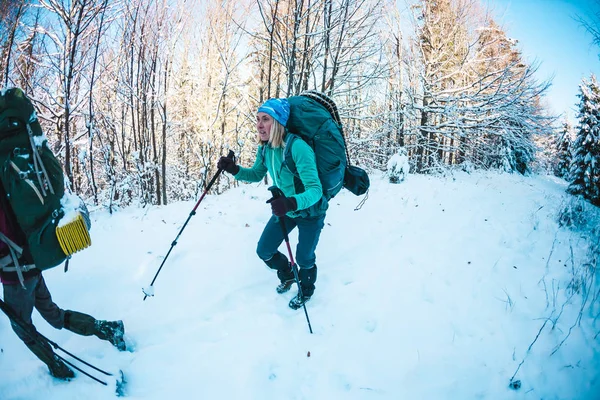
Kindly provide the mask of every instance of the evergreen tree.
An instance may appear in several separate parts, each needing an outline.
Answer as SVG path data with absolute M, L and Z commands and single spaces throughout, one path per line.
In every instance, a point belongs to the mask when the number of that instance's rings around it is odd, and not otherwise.
M 600 206 L 600 100 L 600 88 L 593 74 L 588 82 L 585 78 L 580 86 L 580 92 L 578 96 L 580 99 L 578 132 L 572 147 L 572 158 L 569 173 L 570 184 L 566 192 L 575 195 L 581 195 L 595 205 Z
M 573 129 L 569 122 L 565 121 L 563 124 L 563 129 L 558 139 L 555 143 L 555 147 L 557 162 L 554 168 L 554 174 L 559 177 L 564 178 L 568 177 L 569 167 L 572 159 L 571 154 L 572 133 Z

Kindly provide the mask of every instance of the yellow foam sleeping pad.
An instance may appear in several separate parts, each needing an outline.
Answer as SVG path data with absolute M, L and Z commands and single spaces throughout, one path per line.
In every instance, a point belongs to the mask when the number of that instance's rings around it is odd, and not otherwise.
M 65 254 L 69 256 L 90 246 L 91 244 L 91 238 L 85 221 L 82 215 L 78 212 L 76 217 L 71 221 L 61 226 L 56 226 L 56 235 L 60 245 Z

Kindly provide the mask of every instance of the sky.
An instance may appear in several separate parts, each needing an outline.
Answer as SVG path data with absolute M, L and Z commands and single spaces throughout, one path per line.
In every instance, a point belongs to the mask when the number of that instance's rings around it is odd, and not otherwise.
M 553 77 L 553 84 L 549 91 L 547 100 L 551 110 L 558 114 L 563 114 L 573 122 L 577 116 L 578 88 L 582 78 L 589 78 L 590 74 L 600 75 L 600 48 L 592 44 L 592 37 L 577 19 L 582 17 L 589 18 L 600 11 L 600 1 L 596 0 L 487 0 L 489 5 L 498 22 L 505 28 L 509 36 L 519 41 L 519 46 L 528 61 L 538 60 L 541 64 L 538 73 L 538 79 L 542 81 Z
M 583 268 L 588 244 L 584 235 L 559 227 L 555 219 L 567 200 L 564 181 L 546 176 L 454 171 L 446 177 L 410 174 L 402 184 L 390 184 L 382 173 L 372 173 L 369 197 L 360 210 L 353 211 L 361 199 L 344 190 L 332 200 L 317 252 L 319 271 L 315 294 L 306 306 L 314 334 L 310 334 L 304 310 L 291 310 L 287 305 L 297 289 L 282 295 L 276 294 L 277 276 L 255 256 L 256 243 L 270 215 L 268 184 L 242 184 L 219 196 L 207 195 L 182 233 L 154 285 L 154 296 L 143 301 L 142 287 L 148 286 L 196 201 L 178 202 L 166 206 L 130 207 L 111 215 L 104 209 L 92 210 L 92 246 L 73 256 L 66 274 L 61 266 L 43 273 L 55 302 L 64 308 L 81 311 L 102 319 L 123 319 L 129 352 L 119 352 L 107 342 L 54 329 L 34 311 L 34 323 L 44 335 L 85 360 L 116 375 L 122 369 L 127 382 L 124 389 L 128 399 L 352 400 L 563 399 L 597 400 L 600 389 L 600 343 L 593 338 L 600 328 L 592 319 L 598 312 L 598 299 L 581 313 L 581 324 L 576 324 L 583 298 L 578 282 L 590 282 Z M 55 381 L 44 366 L 13 333 L 5 316 L 0 315 L 0 400 L 78 400 L 115 399 L 115 380 L 105 387 L 78 373 L 72 382 Z M 522 386 L 517 391 L 508 388 L 512 376 Z M 600 220 L 591 213 L 585 220 L 592 226 Z M 289 235 L 295 249 L 297 234 Z

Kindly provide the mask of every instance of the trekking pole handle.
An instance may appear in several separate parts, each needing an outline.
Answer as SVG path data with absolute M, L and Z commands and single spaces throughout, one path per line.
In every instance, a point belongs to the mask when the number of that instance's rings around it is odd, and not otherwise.
M 229 150 L 228 154 L 227 154 L 226 158 L 228 158 L 234 161 L 235 163 L 236 159 L 235 154 L 233 151 L 234 150 Z M 218 172 L 219 173 L 223 170 L 221 169 L 219 169 Z
M 283 192 L 276 186 L 271 186 L 267 189 L 272 192 L 272 199 L 275 199 L 283 196 Z

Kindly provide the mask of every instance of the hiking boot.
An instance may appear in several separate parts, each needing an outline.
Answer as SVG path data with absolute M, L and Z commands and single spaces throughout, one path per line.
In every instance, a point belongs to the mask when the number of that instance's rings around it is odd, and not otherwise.
M 57 357 L 53 350 L 47 342 L 42 339 L 39 339 L 31 342 L 25 343 L 28 348 L 43 362 L 47 365 L 50 373 L 55 378 L 63 380 L 69 380 L 74 378 L 74 373 L 61 359 Z
M 289 307 L 295 310 L 303 306 L 306 302 L 310 300 L 315 291 L 315 287 L 314 283 L 317 277 L 317 268 L 316 264 L 309 268 L 300 268 L 298 273 L 300 282 L 300 286 L 298 294 L 289 302 Z
M 292 278 L 281 282 L 276 288 L 277 293 L 282 294 L 288 292 L 295 281 L 296 280 Z
M 55 355 L 53 361 L 48 364 L 48 368 L 52 376 L 58 379 L 69 381 L 74 378 L 74 374 L 72 370 L 60 359 Z
M 294 310 L 296 310 L 303 306 L 303 305 L 311 299 L 311 296 L 301 296 L 299 292 L 295 297 L 291 299 L 289 303 L 289 307 Z
M 281 269 L 277 270 L 277 275 L 281 283 L 276 288 L 277 293 L 281 294 L 289 291 L 291 287 L 295 281 L 294 273 L 293 273 L 291 264 L 288 263 L 287 269 Z
M 265 262 L 269 268 L 276 270 L 280 283 L 276 289 L 277 293 L 281 294 L 289 291 L 295 279 L 291 264 L 285 256 L 281 252 L 277 252 L 270 260 L 265 261 Z
M 115 321 L 102 321 L 96 320 L 95 323 L 96 330 L 95 335 L 101 339 L 108 341 L 116 347 L 121 351 L 126 351 L 126 344 L 124 340 L 124 325 L 121 320 Z
M 123 337 L 124 335 L 124 326 L 122 321 L 111 321 L 95 320 L 92 316 L 82 313 L 74 311 L 66 311 L 65 314 L 64 327 L 73 332 L 85 336 L 94 335 L 103 340 L 108 341 L 121 351 L 126 351 L 126 345 Z

